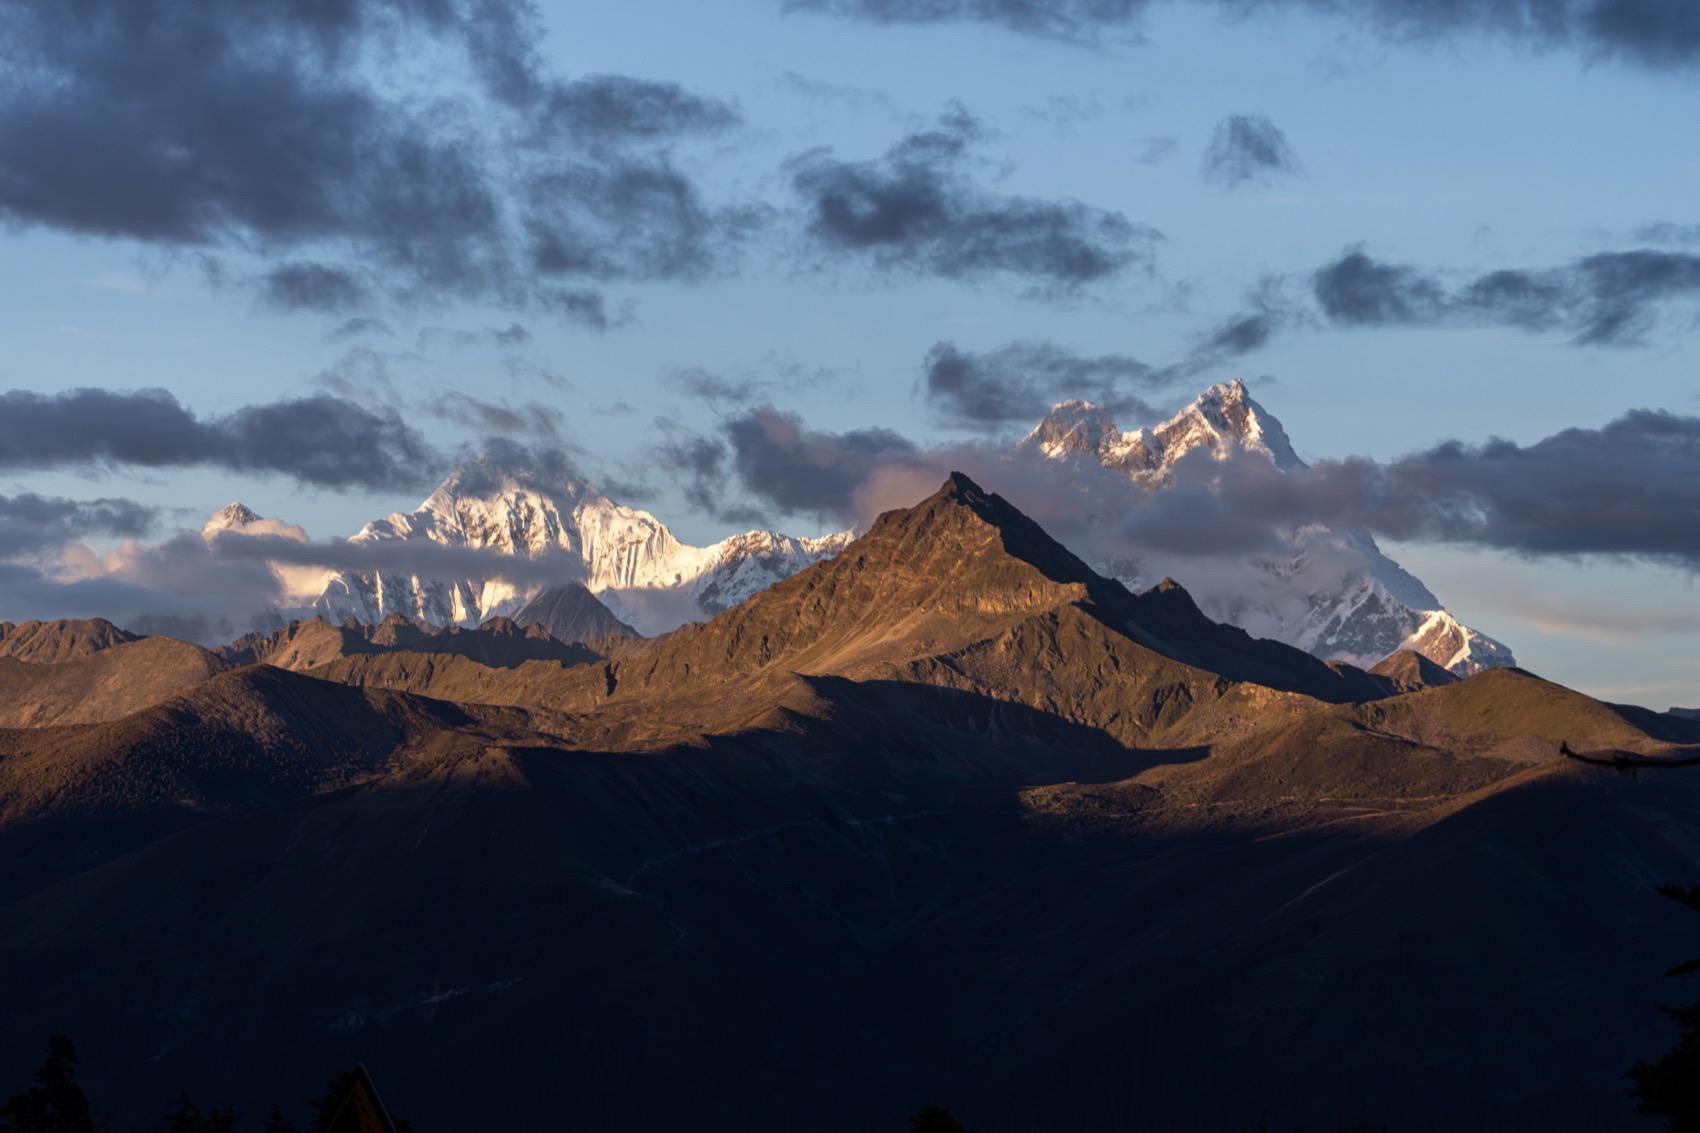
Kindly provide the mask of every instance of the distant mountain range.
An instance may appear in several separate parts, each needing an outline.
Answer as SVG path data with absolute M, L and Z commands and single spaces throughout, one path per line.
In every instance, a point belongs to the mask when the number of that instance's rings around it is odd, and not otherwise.
M 616 504 L 582 479 L 486 457 L 456 470 L 418 509 L 371 522 L 349 540 L 357 545 L 391 541 L 448 547 L 487 548 L 519 556 L 560 550 L 582 568 L 583 584 L 627 627 L 652 634 L 716 614 L 848 545 L 852 531 L 815 539 L 751 530 L 703 548 L 682 543 L 652 514 Z M 1402 649 L 1413 650 L 1460 676 L 1515 661 L 1508 647 L 1457 622 L 1423 584 L 1380 551 L 1367 531 L 1309 526 L 1287 531 L 1285 552 L 1255 558 L 1250 574 L 1226 580 L 1184 578 L 1210 615 L 1327 659 L 1369 666 Z M 1237 381 L 1212 387 L 1167 423 L 1123 434 L 1108 409 L 1080 401 L 1059 403 L 1018 447 L 1061 461 L 1086 458 L 1125 474 L 1153 492 L 1165 490 L 1177 459 L 1200 448 L 1222 458 L 1242 451 L 1265 455 L 1283 470 L 1302 466 L 1282 427 Z M 514 615 L 537 594 L 495 578 L 433 576 L 428 572 L 318 572 L 281 567 L 301 605 L 285 614 L 318 613 L 335 624 L 349 618 L 375 624 L 395 613 L 430 624 L 472 626 L 492 616 Z M 284 526 L 235 503 L 210 520 L 204 532 L 279 532 Z M 1137 558 L 1093 564 L 1136 589 L 1157 582 Z
M 411 514 L 394 514 L 366 525 L 350 542 L 421 541 L 452 547 L 490 548 L 516 556 L 563 549 L 583 564 L 585 586 L 622 620 L 653 634 L 728 608 L 776 581 L 844 548 L 849 533 L 818 539 L 794 538 L 767 531 L 749 531 L 701 548 L 682 543 L 652 514 L 618 505 L 584 481 L 570 476 L 508 465 L 489 456 L 456 471 Z M 504 582 L 473 578 L 446 579 L 401 574 L 338 572 L 329 577 L 311 607 L 335 622 L 350 617 L 374 623 L 396 612 L 429 623 L 474 625 L 492 616 L 516 613 L 531 596 Z
M 1202 605 L 1214 616 L 1328 659 L 1345 660 L 1366 667 L 1402 649 L 1412 650 L 1460 676 L 1516 663 L 1510 648 L 1457 622 L 1428 588 L 1381 551 L 1368 531 L 1311 525 L 1286 531 L 1287 551 L 1255 557 L 1255 587 L 1204 580 L 1195 589 Z M 1061 402 L 1020 444 L 1058 461 L 1085 456 L 1158 492 L 1169 486 L 1179 459 L 1200 449 L 1220 459 L 1244 452 L 1262 454 L 1283 471 L 1304 467 L 1281 424 L 1250 396 L 1242 381 L 1213 386 L 1173 418 L 1155 427 L 1121 432 L 1110 409 L 1080 401 Z M 1142 575 L 1138 561 L 1125 561 L 1095 564 L 1135 588 L 1157 581 Z
M 1560 1133 L 1636 1131 L 1622 1068 L 1671 1045 L 1664 970 L 1689 954 L 1690 915 L 1652 887 L 1700 877 L 1700 721 L 1596 701 L 1512 667 L 1459 678 L 1409 650 L 1366 672 L 1214 621 L 1172 580 L 1136 593 L 1094 570 L 1006 500 L 958 474 L 918 505 L 885 513 L 852 544 L 703 622 L 651 640 L 616 634 L 575 646 L 504 619 L 476 629 L 304 620 L 216 651 L 91 623 L 46 623 L 0 636 L 32 643 L 0 669 L 0 924 L 0 1065 L 26 1073 L 46 1033 L 71 1032 L 122 1125 L 182 1088 L 252 1113 L 312 1092 L 335 1069 L 363 1061 L 420 1129 L 630 1128 L 895 1130 L 923 1103 L 945 1104 L 985 1133 L 1054 1129 L 1321 1128 L 1358 1111 L 1405 1133 L 1535 1128 Z M 561 609 L 606 624 L 568 594 Z

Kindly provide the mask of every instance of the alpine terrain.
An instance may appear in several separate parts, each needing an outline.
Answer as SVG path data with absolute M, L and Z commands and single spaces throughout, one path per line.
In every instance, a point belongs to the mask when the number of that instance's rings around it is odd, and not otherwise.
M 1666 968 L 1687 955 L 1691 915 L 1654 888 L 1700 874 L 1700 721 L 1599 702 L 1509 666 L 1461 678 L 1409 650 L 1368 672 L 1211 620 L 1172 579 L 1137 593 L 1095 571 L 1002 497 L 957 474 L 925 501 L 882 515 L 856 541 L 702 622 L 652 640 L 612 634 L 586 646 L 499 618 L 477 629 L 309 619 L 212 651 L 81 622 L 37 625 L 23 636 L 49 645 L 0 666 L 0 702 L 18 705 L 0 735 L 0 1066 L 28 1067 L 46 1034 L 69 1032 L 117 1127 L 138 1124 L 182 1087 L 251 1114 L 312 1093 L 333 1070 L 364 1062 L 423 1133 L 469 1128 L 897 1130 L 923 1104 L 945 1104 L 983 1133 L 1326 1127 L 1359 1111 L 1404 1133 L 1629 1133 L 1643 1128 L 1623 1090 L 1623 1068 L 1671 1046 Z M 597 514 L 664 537 L 616 508 L 546 509 L 518 485 L 503 494 L 524 538 L 579 539 Z M 451 537 L 515 538 L 444 501 L 407 522 L 457 520 Z M 567 594 L 568 623 L 602 621 Z
M 349 539 L 353 543 L 399 542 L 455 548 L 489 548 L 522 557 L 564 551 L 566 562 L 583 575 L 581 581 L 612 614 L 602 631 L 611 634 L 634 630 L 655 633 L 722 611 L 766 586 L 844 548 L 850 534 L 798 539 L 768 531 L 747 531 L 702 548 L 683 544 L 652 514 L 616 504 L 580 478 L 561 470 L 531 467 L 507 454 L 488 454 L 455 470 L 415 511 L 374 520 Z M 335 624 L 349 618 L 374 624 L 395 613 L 429 624 L 474 626 L 493 616 L 516 614 L 545 587 L 526 590 L 500 579 L 437 576 L 425 571 L 298 571 L 285 579 L 302 603 L 299 612 L 316 612 Z M 209 522 L 204 533 L 292 530 L 234 503 Z M 533 608 L 532 618 L 561 613 L 557 603 Z
M 571 472 L 529 466 L 509 453 L 487 455 L 456 470 L 417 510 L 369 522 L 350 542 L 493 549 L 515 555 L 563 554 L 562 571 L 581 574 L 527 587 L 500 579 L 445 575 L 430 570 L 340 571 L 275 566 L 297 603 L 284 616 L 318 613 L 334 624 L 349 619 L 376 624 L 394 613 L 429 624 L 473 626 L 492 616 L 514 616 L 523 623 L 541 622 L 564 641 L 634 632 L 659 633 L 721 612 L 771 584 L 844 549 L 854 532 L 804 539 L 767 531 L 747 531 L 702 548 L 683 544 L 651 513 L 620 505 Z M 1458 622 L 1426 586 L 1381 551 L 1368 531 L 1311 525 L 1287 530 L 1282 552 L 1251 556 L 1227 574 L 1192 571 L 1194 595 L 1209 615 L 1323 658 L 1370 666 L 1400 650 L 1412 650 L 1460 676 L 1515 663 L 1510 648 Z M 1304 466 L 1280 424 L 1235 381 L 1212 387 L 1167 423 L 1123 433 L 1108 408 L 1077 400 L 1058 404 L 1016 449 L 1059 461 L 1091 459 L 1158 493 L 1171 484 L 1177 460 L 1200 449 L 1219 459 L 1255 454 L 1285 470 Z M 203 532 L 210 538 L 225 532 L 300 535 L 299 530 L 234 503 L 210 520 Z M 1096 562 L 1098 569 L 1138 589 L 1185 568 L 1146 555 Z M 585 596 L 599 601 L 580 614 Z
M 1461 676 L 1516 663 L 1510 648 L 1458 622 L 1427 587 L 1380 550 L 1369 531 L 1310 526 L 1287 530 L 1285 551 L 1253 557 L 1250 572 L 1195 586 L 1196 598 L 1209 613 L 1257 634 L 1292 644 L 1322 658 L 1369 666 L 1399 650 L 1411 650 Z M 1171 485 L 1178 460 L 1201 449 L 1219 461 L 1255 453 L 1283 471 L 1304 467 L 1280 422 L 1252 398 L 1240 380 L 1213 386 L 1166 423 L 1123 433 L 1109 408 L 1078 400 L 1058 403 L 1020 445 L 1055 460 L 1091 459 L 1157 492 Z M 1134 558 L 1097 565 L 1132 586 L 1149 585 L 1148 566 Z

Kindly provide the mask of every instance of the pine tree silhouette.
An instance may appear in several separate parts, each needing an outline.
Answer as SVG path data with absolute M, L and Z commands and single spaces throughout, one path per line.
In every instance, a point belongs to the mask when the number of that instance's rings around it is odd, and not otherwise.
M 43 1064 L 34 1072 L 35 1085 L 25 1092 L 14 1095 L 0 1110 L 0 1133 L 95 1133 L 98 1127 L 91 1113 L 86 1095 L 76 1081 L 77 1056 L 71 1038 L 61 1034 L 51 1036 L 47 1042 Z
M 299 1126 L 283 1113 L 281 1106 L 274 1104 L 265 1118 L 261 1127 L 262 1133 L 301 1133 Z
M 179 1092 L 170 1110 L 160 1118 L 143 1129 L 142 1133 L 237 1133 L 241 1117 L 233 1104 L 203 1112 L 187 1090 Z
M 207 1133 L 207 1118 L 185 1089 L 178 1093 L 171 1108 L 157 1120 L 145 1128 L 143 1133 Z
M 1666 1118 L 1666 1133 L 1700 1133 L 1700 1001 L 1683 1007 L 1660 1006 L 1677 1026 L 1681 1036 L 1677 1044 L 1654 1063 L 1641 1061 L 1625 1072 L 1633 1084 L 1629 1091 L 1637 1100 L 1637 1112 Z M 1668 886 L 1660 886 L 1660 892 L 1696 911 L 1700 911 L 1700 886 Z M 1700 957 L 1669 969 L 1667 975 L 1681 975 L 1700 970 Z
M 931 1105 L 925 1105 L 909 1118 L 910 1126 L 910 1133 L 973 1133 L 962 1122 L 953 1115 L 950 1108 Z

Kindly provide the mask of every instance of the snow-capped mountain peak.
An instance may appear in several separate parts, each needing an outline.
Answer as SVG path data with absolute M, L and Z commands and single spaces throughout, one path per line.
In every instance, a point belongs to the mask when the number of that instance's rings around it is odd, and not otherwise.
M 1112 410 L 1105 406 L 1073 398 L 1053 405 L 1040 423 L 1023 441 L 1022 445 L 1036 447 L 1047 457 L 1057 458 L 1072 454 L 1100 454 L 1116 444 L 1122 437 Z
M 209 517 L 202 529 L 202 535 L 209 538 L 219 532 L 245 528 L 260 520 L 259 515 L 240 502 L 233 502 Z
M 1251 397 L 1242 381 L 1236 379 L 1211 387 L 1166 422 L 1122 433 L 1110 408 L 1078 399 L 1055 403 L 1037 427 L 1023 439 L 1017 449 L 1035 450 L 1053 460 L 1088 454 L 1101 463 L 1145 482 L 1166 480 L 1174 463 L 1184 454 L 1203 448 L 1219 460 L 1243 451 L 1262 453 L 1283 470 L 1303 466 L 1279 421 Z
M 519 464 L 507 453 L 464 463 L 412 513 L 396 513 L 368 524 L 350 541 L 423 540 L 447 546 L 493 549 L 505 554 L 535 556 L 546 551 L 565 551 L 582 563 L 584 584 L 622 620 L 652 634 L 720 611 L 844 546 L 849 533 L 811 540 L 762 531 L 744 532 L 703 548 L 684 544 L 652 514 L 620 505 L 566 469 Z M 374 623 L 393 611 L 436 624 L 469 624 L 517 611 L 531 595 L 500 579 L 446 579 L 340 571 L 313 605 L 333 622 L 351 616 Z
M 1461 675 L 1514 662 L 1510 649 L 1456 621 L 1426 586 L 1381 551 L 1368 531 L 1309 526 L 1285 532 L 1285 553 L 1259 558 L 1205 580 L 1152 552 L 1144 562 L 1126 557 L 1097 565 L 1131 586 L 1144 587 L 1160 574 L 1182 572 L 1206 612 L 1258 635 L 1278 639 L 1330 660 L 1345 660 L 1368 667 L 1400 648 L 1412 649 Z M 1079 400 L 1056 404 L 1018 447 L 1054 460 L 1093 459 L 1156 492 L 1171 485 L 1176 461 L 1201 449 L 1220 461 L 1248 453 L 1262 454 L 1284 473 L 1304 468 L 1280 422 L 1252 398 L 1243 382 L 1234 380 L 1213 386 L 1164 423 L 1123 433 L 1108 408 Z
M 1168 421 L 1149 431 L 1160 442 L 1166 465 L 1186 452 L 1203 447 L 1221 459 L 1236 449 L 1265 453 L 1282 470 L 1303 466 L 1280 422 L 1252 398 L 1242 380 L 1234 379 L 1209 388 L 1192 403 Z

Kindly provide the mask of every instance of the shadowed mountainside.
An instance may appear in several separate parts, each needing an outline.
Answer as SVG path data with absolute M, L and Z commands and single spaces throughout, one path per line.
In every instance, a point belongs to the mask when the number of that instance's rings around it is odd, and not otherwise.
M 1669 1044 L 1655 1001 L 1686 916 L 1651 885 L 1700 872 L 1700 776 L 1678 767 L 1626 773 L 1565 758 L 1562 745 L 1663 757 L 1700 739 L 1676 718 L 1609 706 L 1512 669 L 1394 695 L 1413 680 L 1404 668 L 1376 677 L 1210 624 L 1172 583 L 1137 596 L 1095 575 L 999 498 L 956 476 L 927 502 L 883 517 L 850 548 L 707 622 L 587 665 L 540 658 L 502 668 L 449 652 L 335 649 L 307 674 L 253 665 L 109 724 L 0 732 L 0 1060 L 25 1066 L 46 1030 L 70 1030 L 140 1113 L 158 1105 L 159 1082 L 211 1084 L 257 1113 L 270 1097 L 308 1094 L 329 1067 L 358 1060 L 383 1069 L 387 1099 L 446 1128 L 551 1125 L 566 1108 L 585 1129 L 810 1124 L 829 1131 L 895 1127 L 924 1100 L 947 1100 L 982 1133 L 1085 1127 L 1135 1131 L 1324 1122 L 1361 1107 L 1401 1131 L 1635 1130 L 1621 1068 Z
M 636 629 L 620 620 L 581 583 L 573 582 L 540 592 L 514 614 L 513 621 L 522 626 L 539 625 L 557 640 L 563 642 L 592 643 L 605 638 L 634 638 L 640 636 Z
M 220 653 L 237 664 L 263 663 L 299 672 L 319 667 L 346 657 L 400 653 L 462 657 L 491 668 L 513 668 L 535 659 L 577 665 L 602 656 L 581 644 L 558 641 L 542 626 L 524 625 L 505 617 L 491 618 L 475 629 L 453 626 L 443 628 L 421 625 L 399 614 L 392 614 L 375 626 L 351 620 L 337 627 L 319 617 L 292 622 L 270 634 L 251 634 L 225 647 Z
M 1412 691 L 1455 683 L 1459 677 L 1421 654 L 1409 649 L 1400 649 L 1370 668 L 1369 672 L 1393 681 L 1399 691 Z

